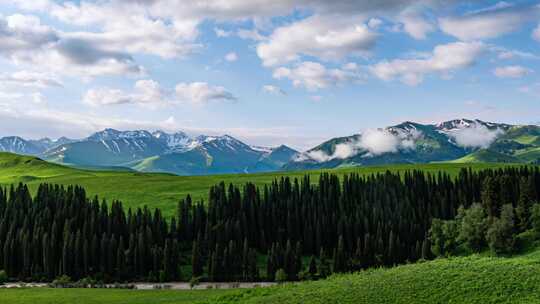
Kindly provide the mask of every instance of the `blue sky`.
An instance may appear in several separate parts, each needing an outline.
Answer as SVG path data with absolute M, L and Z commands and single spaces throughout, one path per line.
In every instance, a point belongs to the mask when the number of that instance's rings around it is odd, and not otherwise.
M 82 137 L 103 128 L 184 130 L 192 134 L 230 134 L 250 144 L 263 145 L 287 144 L 298 149 L 306 149 L 332 137 L 349 135 L 367 128 L 380 127 L 405 121 L 434 122 L 463 117 L 520 124 L 540 122 L 540 1 L 425 1 L 293 0 L 233 0 L 225 1 L 141 0 L 51 1 L 5 0 L 0 5 L 0 135 L 18 135 L 31 138 L 67 136 Z

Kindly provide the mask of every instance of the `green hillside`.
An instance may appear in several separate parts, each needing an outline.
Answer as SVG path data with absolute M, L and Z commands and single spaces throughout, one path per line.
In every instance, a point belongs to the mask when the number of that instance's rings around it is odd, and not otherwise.
M 500 163 L 517 163 L 521 162 L 519 158 L 509 155 L 501 153 L 487 149 L 482 149 L 450 162 L 455 163 L 477 163 L 481 162 Z
M 263 289 L 246 291 L 237 295 L 229 295 L 221 297 L 220 301 L 209 301 L 205 303 L 289 303 L 311 303 L 315 304 L 332 303 L 348 304 L 365 303 L 373 304 L 380 303 L 487 303 L 540 303 L 540 248 L 511 258 L 492 257 L 485 255 L 476 255 L 423 262 L 386 269 L 373 269 L 354 274 L 337 275 L 325 280 L 296 284 L 287 284 L 282 286 Z
M 223 181 L 239 185 L 251 182 L 261 185 L 271 183 L 274 179 L 282 176 L 301 177 L 307 174 L 311 174 L 313 182 L 317 182 L 320 172 L 333 172 L 341 175 L 349 173 L 369 174 L 382 172 L 389 170 L 396 172 L 417 169 L 435 173 L 442 170 L 452 175 L 457 174 L 461 168 L 471 167 L 475 169 L 497 168 L 509 164 L 438 164 L 404 165 L 353 167 L 338 169 L 307 171 L 280 172 L 251 174 L 238 174 L 203 176 L 178 176 L 167 174 L 118 171 L 97 171 L 77 169 L 49 163 L 34 157 L 23 156 L 7 153 L 0 153 L 0 183 L 5 185 L 13 183 L 23 182 L 28 184 L 33 191 L 43 182 L 68 185 L 77 184 L 85 187 L 89 194 L 96 195 L 109 200 L 117 199 L 122 201 L 125 205 L 133 207 L 146 205 L 156 208 L 161 208 L 166 216 L 174 214 L 177 201 L 189 193 L 196 199 L 205 199 L 211 186 Z

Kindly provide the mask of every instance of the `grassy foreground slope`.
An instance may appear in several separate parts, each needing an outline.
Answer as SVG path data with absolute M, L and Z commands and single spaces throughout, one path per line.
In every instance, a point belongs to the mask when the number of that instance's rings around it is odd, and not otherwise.
M 19 304 L 31 304 L 35 303 L 44 304 L 70 304 L 74 303 L 83 304 L 146 304 L 150 303 L 155 304 L 183 304 L 194 303 L 202 301 L 210 301 L 217 296 L 235 292 L 231 290 L 185 290 L 181 291 L 165 290 L 131 290 L 109 289 L 62 289 L 40 288 L 32 289 L 0 289 L 0 303 Z
M 166 216 L 174 214 L 177 201 L 190 193 L 195 199 L 206 199 L 210 187 L 222 181 L 239 185 L 251 182 L 260 185 L 271 183 L 276 177 L 287 176 L 300 178 L 307 174 L 311 175 L 312 181 L 316 182 L 321 172 L 331 172 L 340 175 L 351 173 L 368 174 L 384 172 L 388 170 L 396 172 L 418 169 L 433 173 L 443 171 L 453 175 L 457 174 L 461 169 L 470 167 L 476 170 L 506 166 L 511 164 L 469 164 L 453 163 L 379 166 L 357 167 L 324 170 L 279 172 L 252 174 L 238 174 L 203 176 L 179 176 L 167 174 L 118 171 L 97 171 L 77 169 L 46 162 L 37 158 L 6 153 L 0 153 L 0 184 L 6 185 L 21 182 L 28 184 L 31 190 L 35 190 L 40 183 L 49 183 L 69 185 L 76 184 L 83 186 L 90 195 L 97 195 L 110 201 L 116 199 L 120 200 L 128 207 L 141 207 L 145 205 L 154 208 L 160 208 Z
M 287 285 L 265 289 L 251 290 L 223 296 L 218 300 L 207 301 L 206 303 L 247 303 L 251 304 L 274 303 L 330 304 L 328 303 L 354 304 L 401 303 L 405 304 L 418 303 L 540 303 L 540 249 L 527 254 L 511 258 L 500 258 L 477 255 L 438 260 L 401 266 L 387 269 L 375 269 L 352 274 L 334 276 L 326 280 L 304 283 Z

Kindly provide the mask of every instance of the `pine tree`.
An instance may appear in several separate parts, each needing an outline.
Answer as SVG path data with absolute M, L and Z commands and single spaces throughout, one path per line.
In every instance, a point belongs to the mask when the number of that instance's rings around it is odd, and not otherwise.
M 194 242 L 193 240 L 192 253 L 192 278 L 196 278 L 201 276 L 203 273 L 203 264 L 199 240 L 195 240 Z

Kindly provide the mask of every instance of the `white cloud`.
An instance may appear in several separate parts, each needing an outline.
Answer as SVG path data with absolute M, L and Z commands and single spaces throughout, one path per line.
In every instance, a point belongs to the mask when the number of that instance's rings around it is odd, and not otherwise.
M 499 52 L 497 58 L 506 60 L 511 59 L 517 59 L 515 58 L 530 60 L 536 60 L 540 59 L 540 56 L 527 52 L 525 52 L 517 50 L 510 50 L 503 48 L 494 48 L 494 50 Z
M 310 91 L 314 91 L 332 86 L 341 85 L 353 81 L 358 81 L 362 79 L 362 76 L 356 71 L 348 69 L 329 69 L 319 63 L 309 61 L 300 63 L 293 68 L 280 67 L 274 70 L 273 77 L 277 79 L 281 79 L 285 78 L 290 79 L 295 87 L 303 87 Z
M 324 162 L 336 159 L 344 159 L 362 154 L 362 157 L 372 157 L 386 153 L 394 153 L 400 150 L 405 150 L 414 149 L 418 139 L 422 137 L 422 132 L 412 129 L 407 133 L 401 130 L 393 132 L 388 129 L 368 129 L 355 138 L 345 142 L 336 145 L 333 153 L 330 155 L 321 150 L 315 150 L 309 151 L 300 156 L 298 161 L 310 159 L 320 162 Z
M 345 18 L 335 18 L 320 16 L 316 15 L 289 25 L 277 28 L 271 35 L 268 41 L 260 43 L 257 47 L 257 53 L 262 60 L 265 66 L 273 66 L 299 60 L 302 55 L 316 57 L 325 60 L 336 60 L 352 56 L 367 56 L 374 45 L 377 35 L 371 32 L 365 24 L 357 17 Z
M 498 77 L 501 78 L 521 78 L 533 72 L 529 69 L 522 66 L 513 65 L 513 66 L 498 67 L 493 70 L 493 74 Z
M 0 39 L 2 42 L 0 45 L 0 54 L 10 58 L 26 57 L 30 51 L 31 52 L 38 51 L 51 45 L 58 41 L 59 39 L 56 32 L 51 28 L 41 24 L 40 19 L 34 16 L 16 14 L 4 18 L 0 14 Z
M 139 75 L 143 73 L 143 68 L 135 64 L 133 58 L 129 55 L 120 51 L 116 51 L 105 49 L 90 39 L 86 39 L 84 35 L 59 32 L 47 26 L 42 25 L 38 17 L 17 14 L 4 18 L 0 17 L 0 39 L 2 43 L 0 47 L 0 56 L 5 56 L 16 64 L 30 66 L 35 70 L 40 70 L 48 73 L 52 71 L 61 74 L 75 74 L 90 77 L 106 74 Z
M 358 143 L 358 147 L 367 150 L 370 154 L 375 155 L 386 153 L 397 152 L 400 145 L 400 140 L 397 136 L 385 130 L 376 129 L 378 130 L 368 130 L 362 134 Z
M 262 89 L 264 92 L 269 93 L 275 95 L 286 95 L 286 93 L 280 88 L 276 86 L 272 85 L 264 85 Z
M 64 85 L 62 83 L 55 75 L 25 70 L 21 70 L 10 74 L 0 74 L 0 86 L 4 87 L 9 86 L 34 87 L 32 88 L 62 87 Z
M 46 103 L 46 98 L 39 92 L 37 92 L 32 94 L 32 102 L 35 104 L 41 105 Z
M 214 28 L 214 33 L 215 31 L 216 36 L 221 38 L 230 37 L 233 33 L 234 32 L 223 30 L 225 29 L 218 28 Z
M 484 126 L 479 124 L 474 124 L 469 127 L 460 129 L 453 131 L 449 131 L 448 135 L 452 137 L 459 146 L 470 148 L 487 148 L 499 135 L 504 132 L 499 129 L 491 130 Z
M 398 21 L 403 24 L 403 30 L 411 36 L 416 39 L 420 40 L 426 38 L 427 34 L 435 30 L 435 26 L 426 20 L 418 11 L 414 10 L 407 10 L 398 16 Z
M 235 52 L 231 52 L 225 55 L 225 60 L 229 62 L 234 62 L 238 60 L 238 56 Z
M 471 15 L 488 12 L 501 10 L 504 9 L 509 8 L 514 6 L 514 4 L 504 1 L 500 1 L 493 5 L 488 7 L 483 8 L 473 11 L 470 12 L 466 15 Z
M 515 9 L 511 6 L 502 5 L 498 7 L 493 7 L 490 9 L 459 17 L 448 17 L 439 19 L 439 24 L 442 31 L 461 40 L 468 41 L 494 38 L 516 31 L 525 23 L 538 17 L 539 15 L 539 8 L 535 6 Z
M 98 26 L 101 31 L 85 32 L 77 32 L 69 33 L 76 38 L 86 40 L 99 45 L 105 49 L 118 52 L 142 53 L 151 54 L 166 58 L 182 57 L 197 49 L 201 46 L 192 42 L 198 37 L 197 27 L 200 21 L 192 18 L 169 18 L 159 15 L 153 14 L 152 10 L 153 6 L 165 1 L 144 1 L 136 4 L 125 1 L 102 1 L 98 3 L 83 1 L 77 4 L 73 2 L 56 3 L 52 1 L 42 1 L 46 3 L 32 9 L 43 11 L 66 23 L 83 27 L 90 26 Z
M 208 102 L 213 100 L 224 101 L 234 101 L 238 99 L 231 93 L 227 91 L 224 87 L 218 86 L 212 86 L 207 83 L 203 82 L 194 82 L 192 83 L 179 83 L 175 89 L 177 98 L 181 101 L 185 101 L 197 103 L 203 103 Z
M 156 81 L 150 80 L 140 80 L 135 83 L 134 89 L 134 93 L 128 93 L 118 89 L 102 88 L 88 90 L 83 98 L 83 102 L 92 106 L 105 106 L 125 104 L 133 104 L 149 106 L 153 107 L 154 106 L 170 103 L 168 94 Z
M 372 29 L 378 29 L 383 23 L 383 21 L 381 19 L 377 18 L 370 18 L 367 24 L 368 24 L 368 27 Z
M 370 67 L 371 72 L 378 78 L 388 81 L 398 77 L 405 84 L 414 86 L 422 82 L 424 75 L 434 73 L 445 75 L 455 70 L 465 68 L 475 64 L 477 57 L 485 50 L 485 45 L 479 42 L 455 42 L 436 46 L 431 54 L 427 58 L 409 59 L 398 59 L 390 61 L 382 61 Z
M 260 33 L 257 29 L 250 30 L 244 29 L 239 29 L 236 34 L 237 34 L 238 37 L 244 39 L 258 41 L 263 41 L 267 39 L 267 37 L 266 37 Z

